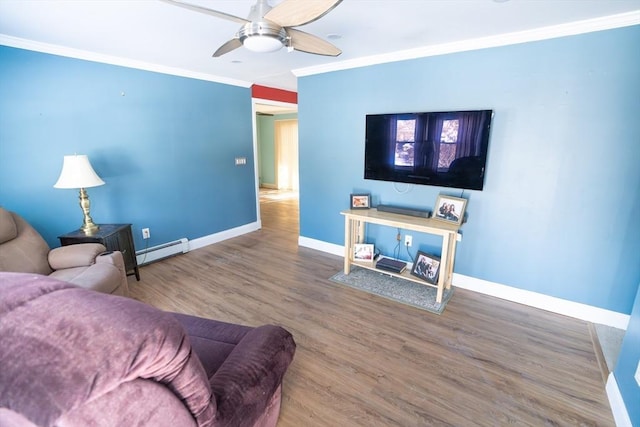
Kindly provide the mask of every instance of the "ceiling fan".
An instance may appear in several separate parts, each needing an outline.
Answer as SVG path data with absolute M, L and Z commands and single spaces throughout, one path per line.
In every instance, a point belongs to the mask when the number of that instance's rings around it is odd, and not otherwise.
M 332 44 L 314 35 L 292 28 L 310 23 L 324 16 L 338 5 L 343 0 L 285 0 L 273 8 L 269 5 L 267 0 L 258 0 L 252 7 L 247 19 L 204 7 L 176 0 L 160 0 L 167 3 L 184 8 L 242 24 L 242 26 L 232 38 L 217 49 L 212 57 L 219 57 L 242 46 L 254 52 L 270 52 L 278 50 L 284 46 L 290 51 L 295 50 L 313 54 L 329 56 L 338 56 L 342 51 Z

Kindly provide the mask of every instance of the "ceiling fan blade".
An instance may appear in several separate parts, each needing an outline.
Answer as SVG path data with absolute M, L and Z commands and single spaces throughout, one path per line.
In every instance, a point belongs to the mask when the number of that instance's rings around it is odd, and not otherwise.
M 308 53 L 329 56 L 338 56 L 343 52 L 332 44 L 314 35 L 295 29 L 287 28 L 286 30 L 291 39 L 291 46 L 296 50 Z
M 225 43 L 217 49 L 215 53 L 211 56 L 215 57 L 219 57 L 225 54 L 242 46 L 242 42 L 237 38 L 233 38 Z
M 246 19 L 222 12 L 191 4 L 180 1 L 174 0 L 159 0 L 166 3 L 176 6 L 206 14 L 220 18 L 243 24 L 250 22 Z
M 264 18 L 277 24 L 283 27 L 292 27 L 304 25 L 314 21 L 320 18 L 329 12 L 339 4 L 343 0 L 285 0 L 265 14 Z

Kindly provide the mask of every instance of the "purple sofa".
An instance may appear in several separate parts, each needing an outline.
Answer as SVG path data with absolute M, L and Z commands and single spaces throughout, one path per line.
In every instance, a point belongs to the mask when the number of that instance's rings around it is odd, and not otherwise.
M 278 326 L 267 325 L 254 328 L 174 313 L 168 313 L 131 299 L 83 289 L 47 276 L 21 273 L 0 273 L 0 426 L 152 426 L 156 427 L 219 426 L 274 426 L 278 419 L 282 379 L 295 353 L 295 343 L 290 333 Z

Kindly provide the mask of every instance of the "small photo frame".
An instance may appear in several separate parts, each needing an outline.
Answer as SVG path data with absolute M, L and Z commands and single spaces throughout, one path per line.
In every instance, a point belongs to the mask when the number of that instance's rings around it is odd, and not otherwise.
M 420 251 L 418 251 L 412 266 L 411 274 L 431 284 L 436 284 L 438 279 L 440 264 L 440 258 Z
M 457 225 L 461 225 L 463 220 L 465 210 L 467 202 L 467 199 L 449 196 L 440 194 L 437 198 L 436 203 L 432 217 L 435 219 Z
M 350 209 L 369 209 L 371 206 L 371 194 L 350 194 Z
M 353 257 L 354 261 L 373 263 L 374 259 L 374 254 L 375 250 L 373 244 L 354 244 L 354 252 Z

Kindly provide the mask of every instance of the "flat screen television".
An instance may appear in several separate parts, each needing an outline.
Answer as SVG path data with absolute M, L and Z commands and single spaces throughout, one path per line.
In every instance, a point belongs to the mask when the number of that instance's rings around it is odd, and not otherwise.
M 365 155 L 364 179 L 367 179 L 478 190 L 483 190 L 490 130 L 493 114 L 492 110 L 380 114 L 370 114 L 366 116 Z

